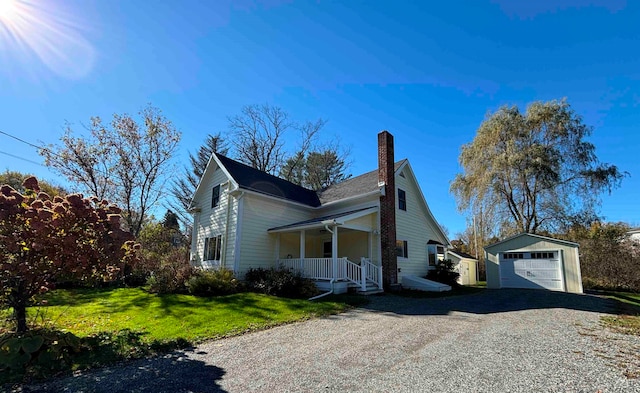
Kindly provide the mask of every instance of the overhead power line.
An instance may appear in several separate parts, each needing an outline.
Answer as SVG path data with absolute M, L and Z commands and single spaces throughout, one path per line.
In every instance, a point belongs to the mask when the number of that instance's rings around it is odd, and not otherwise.
M 34 164 L 44 167 L 46 167 L 46 166 L 42 164 L 26 158 L 22 157 L 9 153 L 2 151 L 0 151 L 0 154 L 3 154 L 14 158 L 28 162 Z
M 0 134 L 2 134 L 14 139 L 25 144 L 38 149 L 44 149 L 44 147 L 40 146 L 34 144 L 24 140 L 20 138 L 0 130 Z
M 46 151 L 51 154 L 55 156 L 63 159 L 63 157 L 51 150 L 45 146 L 40 146 L 33 143 L 27 141 L 16 136 L 0 130 L 0 134 L 2 134 L 20 142 L 29 146 L 37 149 Z M 13 156 L 13 157 L 25 160 L 27 160 L 28 159 Z M 39 165 L 45 166 L 46 168 L 46 165 L 38 164 Z M 5 153 L 3 153 L 9 155 L 11 154 Z
M 4 135 L 36 149 L 46 151 L 50 154 L 59 158 L 64 161 L 67 160 L 66 158 L 44 146 L 40 146 L 33 143 L 27 141 L 16 136 L 0 130 L 0 134 Z M 42 166 L 46 168 L 51 169 L 49 166 L 38 163 L 25 158 L 14 155 L 6 152 L 0 151 L 0 154 L 4 154 L 12 157 L 32 163 Z M 105 178 L 109 178 L 109 174 L 102 171 L 98 169 L 94 170 L 100 175 Z

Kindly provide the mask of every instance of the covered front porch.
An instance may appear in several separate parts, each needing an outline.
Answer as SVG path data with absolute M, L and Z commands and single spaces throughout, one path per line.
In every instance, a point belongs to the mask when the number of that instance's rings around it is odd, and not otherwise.
M 305 221 L 270 229 L 269 232 L 275 236 L 277 265 L 300 272 L 303 276 L 316 280 L 319 287 L 331 287 L 336 283 L 356 288 L 361 292 L 382 291 L 382 268 L 379 262 L 378 215 L 378 207 L 369 207 Z

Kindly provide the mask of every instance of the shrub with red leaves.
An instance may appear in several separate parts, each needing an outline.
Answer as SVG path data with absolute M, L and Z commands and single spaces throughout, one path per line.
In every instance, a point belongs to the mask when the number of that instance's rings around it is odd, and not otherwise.
M 26 308 L 34 295 L 48 291 L 58 276 L 72 277 L 78 280 L 109 280 L 116 277 L 124 264 L 136 258 L 132 236 L 120 228 L 120 209 L 103 200 L 85 198 L 78 193 L 51 199 L 46 193 L 40 192 L 36 178 L 30 177 L 23 182 L 26 190 L 23 195 L 8 185 L 0 186 L 0 300 L 3 306 L 13 307 L 13 317 L 18 332 L 27 332 Z

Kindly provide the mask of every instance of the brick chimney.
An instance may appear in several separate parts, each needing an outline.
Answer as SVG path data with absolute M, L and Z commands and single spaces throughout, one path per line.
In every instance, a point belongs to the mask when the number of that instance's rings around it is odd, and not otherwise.
M 398 284 L 396 245 L 395 185 L 394 154 L 394 147 L 393 136 L 386 130 L 378 133 L 378 178 L 380 186 L 384 185 L 384 194 L 380 198 L 380 231 L 382 267 L 383 273 L 383 286 L 385 290 L 390 290 L 395 288 Z

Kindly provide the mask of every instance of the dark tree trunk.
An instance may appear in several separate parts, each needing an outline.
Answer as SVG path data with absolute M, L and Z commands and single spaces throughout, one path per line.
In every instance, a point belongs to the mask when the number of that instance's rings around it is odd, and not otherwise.
M 18 301 L 13 306 L 14 314 L 14 318 L 16 322 L 17 333 L 22 333 L 27 332 L 28 328 L 26 320 L 26 302 L 22 301 Z
M 9 304 L 13 309 L 13 318 L 16 324 L 16 328 L 18 333 L 22 333 L 27 332 L 28 328 L 26 320 L 26 308 L 28 300 L 25 296 L 26 287 L 23 280 L 18 278 L 17 284 L 15 288 L 11 290 L 11 293 L 9 297 Z

